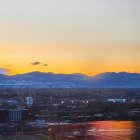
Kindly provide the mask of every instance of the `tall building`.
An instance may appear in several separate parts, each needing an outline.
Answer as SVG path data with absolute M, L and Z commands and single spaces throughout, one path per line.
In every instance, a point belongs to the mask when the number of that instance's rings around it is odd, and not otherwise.
M 26 102 L 29 108 L 30 107 L 33 105 L 33 98 L 31 97 L 26 97 Z
M 28 97 L 26 97 L 26 102 L 29 108 L 30 107 L 33 105 L 33 99 L 30 92 L 28 86 L 27 89 Z

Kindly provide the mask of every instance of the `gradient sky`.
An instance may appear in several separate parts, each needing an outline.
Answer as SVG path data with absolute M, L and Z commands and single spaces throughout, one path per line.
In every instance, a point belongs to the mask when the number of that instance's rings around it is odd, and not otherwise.
M 104 72 L 117 72 L 121 71 L 134 72 L 140 72 L 140 0 L 0 0 L 0 73 L 11 74 L 23 73 L 32 71 L 36 71 L 62 73 L 82 73 L 90 75 L 93 75 Z

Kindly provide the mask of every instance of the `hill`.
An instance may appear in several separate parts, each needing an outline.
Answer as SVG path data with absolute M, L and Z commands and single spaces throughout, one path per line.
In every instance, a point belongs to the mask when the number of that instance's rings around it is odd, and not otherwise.
M 11 76 L 8 76 L 0 74 L 0 86 L 3 87 L 14 87 L 18 88 L 20 87 L 29 85 L 36 88 L 140 88 L 140 74 L 136 73 L 132 73 L 122 72 L 118 73 L 112 72 L 102 73 L 95 76 L 89 76 L 82 74 L 78 73 L 74 74 L 60 74 L 50 73 L 52 72 L 47 73 L 37 72 L 38 71 L 34 72 L 17 75 Z

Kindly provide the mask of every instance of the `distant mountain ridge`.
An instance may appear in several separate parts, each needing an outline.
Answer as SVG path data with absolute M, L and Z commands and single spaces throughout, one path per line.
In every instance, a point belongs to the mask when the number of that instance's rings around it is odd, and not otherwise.
M 50 73 L 44 73 L 36 71 L 35 72 L 25 73 L 26 74 L 21 74 L 10 76 L 0 74 L 0 87 L 11 87 L 18 88 L 23 87 L 29 85 L 36 88 L 140 88 L 140 75 L 139 73 L 135 73 L 119 72 L 120 73 L 110 72 L 102 73 L 95 76 L 89 76 L 82 74 L 78 73 L 74 74 L 57 74 L 49 72 Z

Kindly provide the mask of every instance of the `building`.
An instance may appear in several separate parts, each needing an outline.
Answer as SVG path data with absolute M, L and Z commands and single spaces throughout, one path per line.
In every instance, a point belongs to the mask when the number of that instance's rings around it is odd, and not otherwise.
M 0 122 L 7 122 L 8 120 L 8 110 L 6 109 L 0 109 Z
M 9 109 L 9 121 L 12 122 L 20 122 L 28 119 L 29 113 L 28 109 Z
M 114 98 L 116 99 L 107 99 L 107 102 L 116 102 L 125 103 L 126 101 L 126 99 L 118 99 Z
M 22 117 L 21 112 L 21 110 L 19 109 L 10 109 L 9 112 L 9 121 L 15 121 L 13 122 L 21 121 L 21 115 Z
M 33 98 L 31 97 L 26 97 L 26 102 L 29 108 L 30 107 L 33 105 Z
M 6 103 L 10 106 L 16 107 L 19 106 L 19 102 L 15 100 L 8 100 Z

